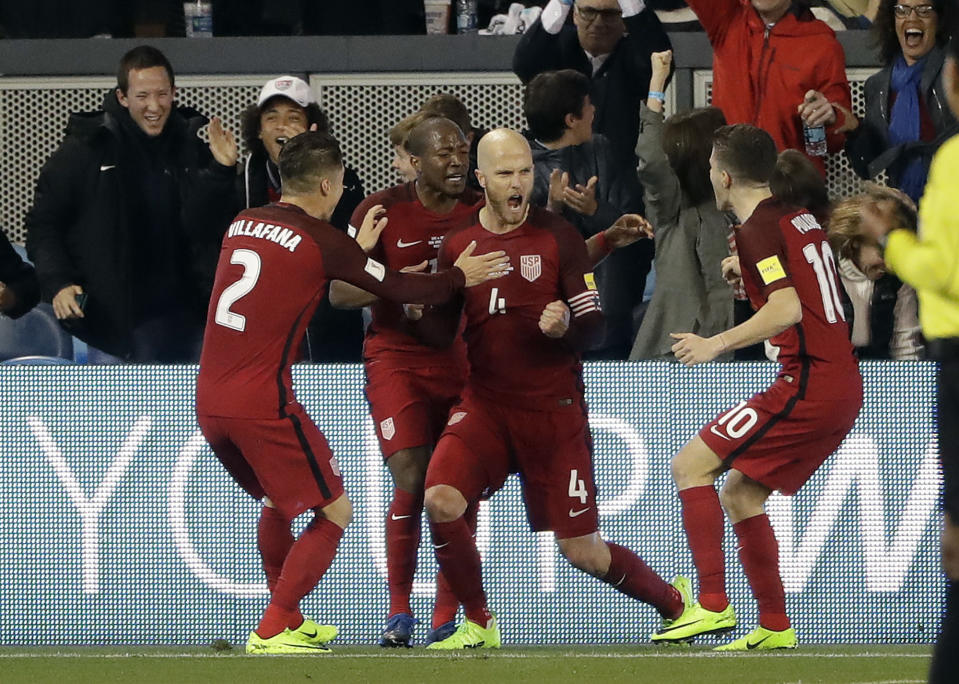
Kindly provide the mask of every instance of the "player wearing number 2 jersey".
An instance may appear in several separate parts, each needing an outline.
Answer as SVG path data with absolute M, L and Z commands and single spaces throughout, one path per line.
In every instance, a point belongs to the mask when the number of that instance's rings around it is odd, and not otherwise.
M 342 194 L 343 165 L 339 146 L 330 135 L 311 131 L 295 137 L 283 149 L 278 162 L 284 191 L 280 203 L 238 214 L 223 241 L 207 322 L 197 387 L 197 416 L 202 432 L 220 461 L 247 492 L 266 503 L 260 517 L 259 547 L 273 597 L 256 630 L 249 635 L 248 653 L 322 652 L 336 631 L 304 620 L 297 606 L 329 567 L 351 512 L 338 467 L 324 437 L 292 394 L 291 366 L 309 320 L 332 278 L 343 279 L 378 295 L 412 302 L 441 303 L 462 288 L 495 276 L 506 262 L 498 254 L 470 257 L 471 246 L 450 270 L 433 275 L 396 273 L 364 255 L 355 242 L 326 223 Z M 311 508 L 315 518 L 295 542 L 289 528 L 292 519 Z
M 719 209 L 734 211 L 744 222 L 737 232 L 738 265 L 733 256 L 722 262 L 726 277 L 740 276 L 756 313 L 748 321 L 708 339 L 689 333 L 674 334 L 676 357 L 687 366 L 709 361 L 723 352 L 767 339 L 780 348 L 781 371 L 771 387 L 730 409 L 705 426 L 673 459 L 672 470 L 682 504 L 683 523 L 700 581 L 699 600 L 677 620 L 669 621 L 653 636 L 653 641 L 686 641 L 700 634 L 732 631 L 737 622 L 725 590 L 722 504 L 739 539 L 739 555 L 759 608 L 759 628 L 717 650 L 796 648 L 797 640 L 786 613 L 784 592 L 778 565 L 778 544 L 763 507 L 772 490 L 793 495 L 847 436 L 862 406 L 862 381 L 848 336 L 833 257 L 824 231 L 808 211 L 784 205 L 772 197 L 768 182 L 776 163 L 776 147 L 768 134 L 747 124 L 720 128 L 714 138 L 710 175 Z M 726 470 L 730 472 L 719 495 L 713 481 Z
M 473 243 L 508 253 L 512 270 L 493 287 L 475 288 L 448 306 L 428 311 L 415 326 L 419 333 L 436 344 L 450 343 L 456 336 L 462 314 L 470 372 L 460 403 L 454 407 L 427 470 L 425 504 L 431 520 L 436 553 L 442 572 L 465 611 L 466 619 L 449 638 L 430 644 L 429 649 L 499 648 L 500 632 L 488 608 L 482 584 L 480 560 L 473 534 L 462 514 L 485 492 L 500 488 L 511 471 L 520 473 L 529 521 L 533 530 L 553 532 L 560 550 L 574 566 L 605 581 L 630 596 L 653 604 L 665 617 L 676 618 L 685 607 L 681 593 L 661 580 L 635 553 L 600 538 L 591 442 L 583 393 L 579 352 L 602 334 L 602 314 L 586 246 L 575 229 L 559 216 L 528 206 L 533 182 L 533 164 L 528 142 L 516 132 L 503 129 L 490 132 L 479 142 L 478 176 L 487 200 L 470 223 L 449 233 L 440 251 L 439 267 L 448 264 L 461 245 Z

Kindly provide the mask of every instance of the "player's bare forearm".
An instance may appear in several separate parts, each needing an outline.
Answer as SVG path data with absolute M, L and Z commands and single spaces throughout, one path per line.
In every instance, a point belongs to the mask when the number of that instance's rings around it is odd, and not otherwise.
M 364 290 L 349 283 L 339 280 L 334 280 L 330 282 L 329 293 L 330 304 L 335 308 L 342 309 L 357 309 L 369 306 L 378 301 L 378 297 Z
M 770 293 L 766 303 L 751 317 L 743 323 L 707 339 L 691 333 L 671 333 L 671 338 L 678 340 L 671 348 L 678 361 L 690 366 L 711 361 L 723 353 L 746 347 L 771 338 L 801 321 L 802 317 L 801 303 L 794 288 L 789 287 Z
M 771 292 L 766 302 L 751 318 L 723 333 L 728 349 L 733 350 L 749 346 L 774 337 L 802 320 L 802 307 L 796 291 L 792 286 Z

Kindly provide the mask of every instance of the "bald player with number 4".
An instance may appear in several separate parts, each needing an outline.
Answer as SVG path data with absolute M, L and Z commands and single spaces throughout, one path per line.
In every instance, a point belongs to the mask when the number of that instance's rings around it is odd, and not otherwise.
M 469 245 L 450 268 L 432 275 L 399 273 L 366 256 L 356 242 L 327 223 L 343 192 L 344 167 L 338 142 L 326 133 L 307 132 L 294 137 L 283 148 L 278 159 L 283 192 L 279 202 L 239 213 L 223 239 L 208 316 L 197 384 L 196 409 L 200 429 L 217 457 L 243 490 L 264 503 L 258 526 L 258 545 L 272 598 L 256 629 L 249 636 L 245 651 L 252 654 L 326 653 L 337 629 L 305 619 L 298 606 L 328 569 L 352 513 L 337 463 L 324 437 L 294 396 L 290 371 L 307 326 L 331 279 L 337 278 L 383 297 L 424 304 L 445 302 L 459 290 L 505 273 L 506 260 L 502 252 L 473 256 L 475 244 Z M 289 529 L 293 519 L 309 510 L 314 516 L 296 540 Z
M 440 346 L 451 344 L 465 318 L 464 338 L 471 371 L 459 403 L 453 409 L 431 459 L 426 476 L 425 505 L 431 521 L 436 555 L 444 576 L 465 610 L 465 619 L 449 638 L 430 644 L 428 649 L 497 648 L 502 644 L 498 625 L 488 606 L 482 583 L 480 559 L 472 532 L 463 515 L 484 493 L 498 490 L 512 471 L 520 474 L 530 527 L 536 531 L 552 531 L 562 554 L 577 568 L 598 578 L 631 597 L 654 605 L 665 618 L 678 618 L 686 605 L 680 591 L 666 583 L 633 552 L 600 538 L 590 436 L 583 388 L 580 352 L 602 334 L 603 319 L 586 244 L 574 227 L 557 215 L 528 205 L 533 183 L 533 162 L 528 142 L 516 132 L 502 128 L 489 133 L 479 142 L 477 175 L 487 201 L 470 222 L 449 232 L 439 252 L 439 268 L 448 267 L 461 245 L 476 243 L 478 250 L 506 251 L 512 269 L 493 286 L 479 286 L 444 306 L 428 309 L 414 326 L 423 339 Z
M 808 210 L 783 204 L 772 196 L 768 185 L 777 160 L 776 147 L 768 132 L 743 124 L 717 129 L 710 159 L 710 177 L 719 210 L 733 211 L 742 222 L 735 236 L 739 256 L 723 260 L 723 273 L 730 279 L 741 278 L 755 313 L 743 323 L 707 339 L 691 333 L 674 333 L 673 353 L 687 366 L 708 362 L 725 352 L 767 340 L 779 348 L 780 373 L 768 389 L 735 405 L 706 425 L 672 460 L 672 473 L 681 498 L 683 523 L 700 583 L 699 601 L 652 636 L 654 642 L 683 642 L 700 635 L 730 632 L 738 625 L 725 588 L 725 559 L 722 548 L 724 508 L 739 541 L 739 556 L 759 609 L 759 626 L 748 634 L 715 650 L 735 651 L 795 648 L 798 640 L 786 613 L 784 590 L 779 570 L 778 543 L 763 506 L 773 491 L 794 495 L 850 432 L 862 406 L 862 380 L 850 341 L 833 254 L 823 229 Z M 718 495 L 713 482 L 728 470 L 726 481 Z

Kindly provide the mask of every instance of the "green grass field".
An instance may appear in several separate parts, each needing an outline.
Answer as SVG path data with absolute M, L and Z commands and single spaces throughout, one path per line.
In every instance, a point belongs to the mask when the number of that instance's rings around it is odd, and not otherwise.
M 696 647 L 659 648 L 648 646 L 507 647 L 499 651 L 436 655 L 419 648 L 405 651 L 388 651 L 366 646 L 340 647 L 331 655 L 299 657 L 244 656 L 241 648 L 220 652 L 198 648 L 0 648 L 0 682 L 134 682 L 280 682 L 318 682 L 337 684 L 344 682 L 478 684 L 524 682 L 608 682 L 697 684 L 798 683 L 871 683 L 898 684 L 925 682 L 932 648 L 925 646 L 859 646 L 805 646 L 793 652 L 720 654 Z

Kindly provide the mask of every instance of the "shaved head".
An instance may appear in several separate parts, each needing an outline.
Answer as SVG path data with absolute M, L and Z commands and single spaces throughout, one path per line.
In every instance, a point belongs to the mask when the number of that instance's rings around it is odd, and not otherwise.
M 532 158 L 529 142 L 519 133 L 511 129 L 501 128 L 490 131 L 480 139 L 477 150 L 477 168 L 485 174 L 490 173 L 498 158 L 503 156 L 525 154 Z
M 436 141 L 450 135 L 454 135 L 465 140 L 465 136 L 457 124 L 451 120 L 443 117 L 430 116 L 413 127 L 407 140 L 406 148 L 413 156 L 423 156 L 435 145 Z
M 481 138 L 478 147 L 477 177 L 485 192 L 486 204 L 479 214 L 485 228 L 504 233 L 521 225 L 526 220 L 533 183 L 533 161 L 529 144 L 523 136 L 513 130 L 502 128 L 491 131 Z

